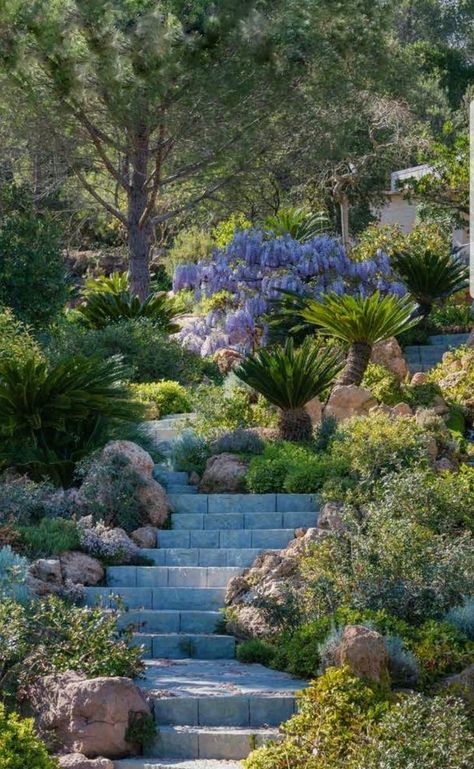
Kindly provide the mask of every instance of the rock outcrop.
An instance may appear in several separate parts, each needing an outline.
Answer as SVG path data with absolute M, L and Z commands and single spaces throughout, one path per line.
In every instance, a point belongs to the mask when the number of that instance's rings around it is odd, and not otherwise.
M 324 411 L 325 416 L 331 416 L 340 421 L 355 416 L 368 414 L 371 409 L 377 405 L 377 401 L 369 390 L 355 385 L 336 385 L 332 391 Z
M 223 453 L 211 457 L 208 461 L 199 486 L 200 491 L 206 493 L 234 493 L 241 492 L 245 487 L 245 478 L 247 471 L 247 464 L 240 456 L 229 453 Z
M 355 675 L 369 678 L 378 683 L 386 684 L 390 681 L 388 668 L 389 660 L 383 637 L 380 633 L 364 626 L 354 625 L 348 625 L 344 629 L 340 643 L 335 652 L 334 661 L 337 667 L 348 666 Z
M 409 373 L 408 366 L 403 356 L 402 350 L 397 340 L 393 337 L 385 341 L 376 343 L 373 347 L 371 358 L 372 362 L 383 366 L 396 375 L 400 381 L 404 381 Z

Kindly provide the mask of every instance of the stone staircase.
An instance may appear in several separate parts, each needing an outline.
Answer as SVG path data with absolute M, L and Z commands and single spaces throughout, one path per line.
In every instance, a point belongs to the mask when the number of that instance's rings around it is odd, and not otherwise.
M 434 335 L 429 337 L 430 343 L 426 345 L 408 346 L 404 348 L 403 353 L 411 374 L 418 372 L 426 372 L 441 362 L 444 353 L 451 349 L 461 346 L 467 342 L 469 335 L 468 333 L 455 333 L 457 334 Z
M 222 614 L 227 582 L 252 564 L 259 551 L 284 548 L 295 535 L 295 529 L 315 526 L 317 514 L 312 496 L 295 494 L 225 494 L 205 495 L 188 485 L 186 473 L 173 472 L 162 466 L 156 466 L 155 475 L 167 488 L 172 508 L 171 529 L 159 531 L 157 548 L 140 551 L 153 562 L 154 566 L 117 566 L 107 568 L 107 587 L 87 588 L 86 599 L 89 604 L 113 605 L 118 595 L 128 610 L 121 618 L 122 624 L 135 627 L 135 642 L 145 647 L 146 677 L 140 684 L 153 700 L 155 717 L 159 731 L 147 757 L 120 760 L 115 763 L 117 769 L 236 769 L 251 750 L 271 739 L 278 739 L 278 726 L 295 712 L 295 694 L 306 682 L 256 664 L 242 664 L 235 660 L 235 639 L 222 631 Z

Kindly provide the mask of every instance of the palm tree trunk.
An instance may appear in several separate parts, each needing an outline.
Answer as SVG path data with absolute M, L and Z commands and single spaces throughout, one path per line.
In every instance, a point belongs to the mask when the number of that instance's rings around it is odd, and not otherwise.
M 370 360 L 372 350 L 372 346 L 363 342 L 354 342 L 349 349 L 345 367 L 337 381 L 339 385 L 349 385 L 353 384 L 359 386 L 361 383 Z
M 310 441 L 312 436 L 312 425 L 311 418 L 303 406 L 302 408 L 286 409 L 281 411 L 279 421 L 279 428 L 281 439 L 294 442 L 306 441 Z

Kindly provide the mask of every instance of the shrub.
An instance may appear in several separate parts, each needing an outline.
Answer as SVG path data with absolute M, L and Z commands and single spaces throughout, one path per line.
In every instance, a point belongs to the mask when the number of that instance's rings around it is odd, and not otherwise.
M 33 477 L 42 478 L 46 475 L 64 485 L 71 482 L 75 465 L 78 460 L 106 441 L 108 427 L 116 422 L 136 420 L 142 414 L 142 407 L 131 399 L 129 391 L 123 384 L 125 373 L 123 366 L 117 361 L 78 357 L 66 359 L 54 366 L 31 359 L 16 362 L 6 361 L 0 364 L 0 435 L 4 438 L 3 457 L 5 462 L 27 470 Z
M 337 430 L 338 422 L 336 418 L 331 416 L 323 416 L 321 420 L 316 427 L 314 434 L 314 441 L 313 443 L 315 452 L 322 452 L 327 450 L 333 437 Z
M 7 676 L 10 686 L 19 685 L 22 692 L 39 677 L 55 672 L 76 671 L 90 678 L 101 676 L 124 676 L 134 678 L 142 673 L 144 666 L 141 656 L 142 648 L 130 646 L 131 634 L 129 630 L 119 630 L 117 626 L 118 613 L 111 611 L 105 611 L 99 607 L 77 607 L 56 597 L 50 597 L 32 603 L 26 607 L 14 607 L 15 623 L 10 625 L 11 604 L 5 608 L 0 604 L 0 639 L 7 638 L 10 643 L 18 638 L 23 651 L 19 660 L 16 654 L 10 656 Z
M 470 302 L 462 302 L 454 297 L 441 306 L 434 308 L 430 314 L 429 321 L 432 326 L 441 333 L 467 331 L 473 327 L 474 320 Z
M 107 527 L 113 526 L 122 528 L 129 533 L 147 522 L 146 512 L 139 494 L 139 490 L 144 484 L 143 476 L 135 470 L 126 456 L 114 455 L 105 461 L 99 456 L 93 456 L 87 459 L 79 466 L 77 476 L 84 478 L 81 488 L 81 499 L 84 504 L 88 515 L 91 515 L 94 523 L 102 523 Z
M 66 279 L 65 266 L 61 250 L 61 234 L 54 219 L 48 215 L 38 215 L 29 201 L 25 201 L 25 205 L 18 205 L 13 201 L 13 207 L 0 223 L 0 303 L 9 306 L 20 320 L 41 327 L 46 326 L 60 311 L 66 299 Z
M 429 458 L 430 435 L 412 419 L 392 419 L 381 412 L 366 416 L 354 417 L 340 425 L 331 444 L 331 455 L 346 462 L 361 483 L 369 486 L 382 475 L 408 468 L 428 464 Z
M 300 767 L 315 769 L 342 769 L 350 757 L 356 754 L 366 738 L 370 727 L 381 719 L 387 708 L 386 695 L 372 683 L 363 681 L 351 674 L 347 668 L 331 668 L 300 694 L 299 712 L 282 726 L 285 737 L 282 742 L 257 749 L 244 762 L 245 769 L 284 769 Z
M 308 679 L 316 677 L 321 665 L 321 648 L 331 630 L 331 620 L 329 616 L 320 619 L 306 622 L 291 630 L 282 633 L 276 640 L 276 650 L 273 657 L 272 664 L 276 668 L 284 670 L 299 677 Z
M 444 619 L 472 641 L 474 641 L 474 597 L 470 597 L 465 599 L 463 603 L 459 606 L 452 607 L 446 614 Z
M 443 361 L 430 372 L 429 377 L 430 381 L 436 383 L 440 388 L 445 399 L 454 401 L 463 406 L 471 416 L 474 412 L 473 392 L 474 384 L 474 348 L 463 346 L 447 352 L 443 357 Z
M 228 453 L 238 453 L 259 455 L 264 451 L 265 443 L 256 430 L 249 429 L 238 428 L 232 431 L 228 432 L 221 435 L 210 444 L 210 449 L 213 454 Z
M 331 482 L 331 479 L 338 479 L 348 474 L 349 467 L 346 461 L 342 458 L 340 459 L 334 456 L 319 455 L 315 455 L 299 466 L 295 465 L 289 468 L 283 484 L 283 491 L 290 493 L 313 493 L 319 491 L 326 482 Z
M 7 360 L 20 360 L 31 357 L 41 358 L 41 349 L 31 333 L 30 327 L 18 320 L 9 308 L 0 309 L 0 361 Z
M 25 769 L 29 767 L 36 769 L 55 769 L 59 767 L 58 762 L 49 756 L 46 747 L 36 736 L 32 719 L 22 719 L 15 713 L 6 714 L 4 706 L 0 703 L 0 769 Z
M 191 411 L 191 405 L 189 396 L 185 388 L 177 382 L 161 380 L 163 381 L 153 383 L 137 384 L 130 385 L 134 397 L 146 405 L 147 409 L 147 417 L 150 419 L 158 419 L 170 414 L 186 413 Z
M 54 517 L 65 513 L 65 503 L 57 493 L 53 485 L 45 481 L 35 482 L 24 476 L 5 479 L 0 482 L 0 523 L 6 523 L 10 521 L 21 526 L 36 522 L 45 517 Z
M 324 454 L 315 454 L 309 447 L 301 446 L 290 443 L 274 443 L 266 446 L 262 455 L 252 458 L 246 478 L 247 489 L 254 493 L 270 493 L 277 492 L 300 493 L 315 493 L 319 491 L 327 480 L 347 475 L 349 467 L 346 461 L 340 460 L 335 456 Z
M 404 400 L 399 380 L 394 374 L 382 365 L 373 363 L 369 363 L 362 382 L 362 386 L 370 390 L 373 396 L 380 402 L 392 406 Z
M 205 375 L 218 379 L 218 371 L 216 366 L 183 349 L 179 343 L 171 339 L 148 319 L 124 320 L 99 330 L 84 329 L 78 323 L 66 322 L 57 325 L 49 345 L 48 356 L 55 361 L 68 355 L 99 355 L 103 360 L 120 354 L 129 372 L 130 379 L 137 383 L 165 380 L 175 380 L 182 384 L 200 383 Z
M 277 416 L 276 412 L 262 396 L 256 397 L 249 388 L 239 385 L 235 385 L 232 379 L 230 386 L 224 387 L 204 385 L 197 388 L 194 394 L 193 405 L 197 415 L 193 425 L 197 432 L 207 437 L 217 437 L 224 431 L 235 430 L 240 428 L 271 427 L 276 426 Z
M 275 655 L 275 647 L 271 644 L 265 641 L 258 639 L 251 639 L 238 644 L 236 654 L 237 659 L 243 663 L 258 663 L 264 665 L 270 666 Z
M 390 680 L 393 686 L 400 687 L 412 687 L 416 685 L 420 677 L 420 673 L 418 661 L 415 655 L 407 649 L 403 640 L 397 636 L 389 636 L 384 639 L 389 658 L 389 668 Z
M 412 695 L 402 699 L 388 710 L 371 731 L 365 747 L 361 745 L 357 755 L 346 766 L 350 769 L 404 769 L 411 767 L 421 769 L 469 769 L 474 763 L 474 737 L 468 718 L 460 701 L 442 697 L 426 698 L 420 695 Z
M 129 723 L 125 735 L 125 741 L 134 746 L 138 747 L 142 751 L 153 744 L 158 730 L 153 716 L 148 714 L 131 712 Z
M 29 565 L 27 560 L 13 551 L 8 545 L 0 549 L 0 603 L 7 597 L 11 597 L 25 599 L 26 595 L 25 583 Z
M 133 564 L 133 563 L 145 565 L 143 556 L 140 556 L 139 549 L 131 539 L 123 536 L 118 528 L 108 528 L 102 523 L 98 523 L 94 526 L 90 527 L 79 526 L 80 544 L 82 550 L 99 559 L 104 563 L 108 565 Z
M 167 252 L 165 265 L 167 274 L 172 278 L 176 267 L 181 264 L 188 264 L 197 263 L 203 260 L 207 260 L 211 257 L 212 251 L 216 244 L 211 234 L 206 231 L 195 226 L 182 230 L 177 234 L 172 247 Z
M 417 631 L 414 640 L 409 643 L 409 647 L 415 656 L 420 666 L 420 684 L 424 687 L 428 687 L 439 679 L 453 673 L 457 672 L 470 664 L 474 656 L 474 643 L 469 641 L 461 632 L 448 622 L 436 622 L 431 620 L 424 623 Z
M 171 453 L 171 462 L 174 470 L 189 472 L 195 471 L 201 475 L 204 471 L 210 454 L 206 440 L 191 429 L 185 429 L 172 444 Z
M 38 525 L 19 528 L 20 538 L 17 546 L 31 559 L 46 558 L 56 555 L 67 550 L 78 550 L 80 547 L 80 537 L 75 521 L 58 518 L 59 519 L 42 519 Z

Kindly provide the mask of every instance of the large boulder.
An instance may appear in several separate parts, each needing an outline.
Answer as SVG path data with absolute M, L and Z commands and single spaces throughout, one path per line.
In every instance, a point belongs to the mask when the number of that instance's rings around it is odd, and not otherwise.
M 31 564 L 29 571 L 32 576 L 40 581 L 58 586 L 63 585 L 63 579 L 60 560 L 58 559 L 48 558 L 50 559 L 38 559 Z
M 92 586 L 98 585 L 103 580 L 105 573 L 100 561 L 93 557 L 81 552 L 71 551 L 66 551 L 61 553 L 59 559 L 64 580 L 69 580 L 75 584 L 79 583 L 83 585 Z
M 223 453 L 211 457 L 208 461 L 199 486 L 200 491 L 206 493 L 235 493 L 243 491 L 245 487 L 245 478 L 247 471 L 247 464 L 240 456 L 229 453 Z
M 388 684 L 390 679 L 388 670 L 389 660 L 383 637 L 380 633 L 367 627 L 356 625 L 347 625 L 344 630 L 340 643 L 335 651 L 334 658 L 337 667 L 348 666 L 356 676 L 369 678 L 379 683 Z
M 304 408 L 310 417 L 312 424 L 315 425 L 320 423 L 322 418 L 323 409 L 323 405 L 319 399 L 320 398 L 315 397 L 306 404 Z
M 29 697 L 35 716 L 36 725 L 40 733 L 51 738 L 64 751 L 81 754 L 88 758 L 104 756 L 108 758 L 118 758 L 129 755 L 133 752 L 133 746 L 126 741 L 125 736 L 131 720 L 139 715 L 151 715 L 149 707 L 142 692 L 131 679 L 120 677 L 102 677 L 88 679 L 76 673 L 68 671 L 64 673 L 50 675 L 39 679 L 29 693 Z
M 332 391 L 324 412 L 326 416 L 332 416 L 338 420 L 343 420 L 358 415 L 366 415 L 373 407 L 377 406 L 377 402 L 370 391 L 364 388 L 353 385 L 336 385 Z
M 148 520 L 151 525 L 159 528 L 163 527 L 169 516 L 170 508 L 166 492 L 160 483 L 152 479 L 141 485 L 136 488 L 136 496 L 140 503 L 142 510 L 143 519 Z
M 74 753 L 61 756 L 58 757 L 58 762 L 61 769 L 114 769 L 114 765 L 112 761 L 107 758 L 101 757 L 93 759 L 89 759 L 81 753 Z
M 140 548 L 146 548 L 150 549 L 156 547 L 157 539 L 157 528 L 153 526 L 150 525 L 141 527 L 132 532 L 130 536 L 134 543 Z
M 371 358 L 372 362 L 383 366 L 396 375 L 400 381 L 404 381 L 408 375 L 409 371 L 408 366 L 403 356 L 402 350 L 397 340 L 393 337 L 385 341 L 376 343 L 373 347 Z
M 141 474 L 144 478 L 151 479 L 154 467 L 154 462 L 150 454 L 138 445 L 130 441 L 122 440 L 110 441 L 104 448 L 101 455 L 104 461 L 109 461 L 118 456 L 126 458 L 129 464 L 137 473 Z

